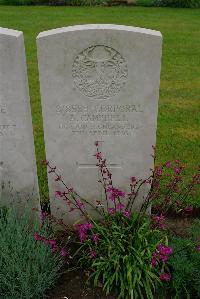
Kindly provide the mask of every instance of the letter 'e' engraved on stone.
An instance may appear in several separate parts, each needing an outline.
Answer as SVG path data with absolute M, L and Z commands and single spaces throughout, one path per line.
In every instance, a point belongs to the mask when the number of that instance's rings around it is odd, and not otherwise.
M 86 96 L 95 99 L 107 99 L 114 96 L 119 93 L 125 84 L 127 80 L 128 74 L 128 70 L 127 65 L 124 59 L 119 52 L 112 48 L 104 45 L 93 45 L 79 53 L 76 57 L 73 63 L 72 72 L 73 79 L 76 86 L 81 93 Z

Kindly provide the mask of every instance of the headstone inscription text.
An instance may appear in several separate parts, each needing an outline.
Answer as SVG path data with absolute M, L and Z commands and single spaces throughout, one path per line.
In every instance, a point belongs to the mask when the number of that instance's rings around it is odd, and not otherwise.
M 16 210 L 22 211 L 28 201 L 32 207 L 39 207 L 39 194 L 36 170 L 36 162 L 35 158 L 33 137 L 31 113 L 30 107 L 26 66 L 23 33 L 18 31 L 2 28 L 0 28 L 0 206 L 8 206 L 13 204 Z
M 134 119 L 132 115 L 143 112 L 142 107 L 139 105 L 129 104 L 131 105 L 109 105 L 103 104 L 77 105 L 59 105 L 59 103 L 56 107 L 56 113 L 60 115 L 63 121 L 58 124 L 59 129 L 68 131 L 74 134 L 84 135 L 103 136 L 107 135 L 108 136 L 116 135 L 121 136 L 129 136 L 134 134 L 134 130 L 138 130 L 140 126 Z
M 62 28 L 40 33 L 37 39 L 40 80 L 46 152 L 46 158 L 60 170 L 67 185 L 74 187 L 80 195 L 93 203 L 102 198 L 102 189 L 98 182 L 98 173 L 94 154 L 95 150 L 94 141 L 99 141 L 113 175 L 114 185 L 128 192 L 129 179 L 132 175 L 141 178 L 149 177 L 149 169 L 154 167 L 151 155 L 151 150 L 156 141 L 156 127 L 159 85 L 162 38 L 160 32 L 147 29 L 117 25 L 81 25 Z M 51 211 L 55 216 L 63 218 L 66 223 L 72 223 L 78 218 L 76 213 L 67 214 L 65 204 L 54 197 L 55 191 L 61 189 L 59 182 L 55 182 L 50 174 L 48 175 L 51 206 Z M 140 205 L 149 188 L 146 186 L 141 192 L 136 203 L 135 208 Z

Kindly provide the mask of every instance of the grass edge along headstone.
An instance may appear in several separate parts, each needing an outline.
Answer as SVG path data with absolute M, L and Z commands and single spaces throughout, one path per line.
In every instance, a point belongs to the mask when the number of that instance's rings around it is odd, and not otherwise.
M 32 121 L 30 103 L 26 63 L 24 43 L 23 32 L 5 28 L 0 28 L 0 206 L 5 206 L 9 207 L 10 205 L 22 212 L 27 205 L 31 208 L 35 207 L 40 209 L 39 198 L 39 193 L 36 164 L 33 135 Z
M 154 162 L 151 156 L 152 152 L 152 147 L 156 142 L 156 132 L 159 90 L 162 44 L 162 36 L 160 32 L 148 29 L 119 25 L 93 24 L 95 25 L 78 25 L 55 29 L 40 33 L 37 38 L 38 57 L 44 128 L 44 134 L 47 160 L 57 167 L 67 185 L 74 188 L 80 195 L 95 204 L 97 200 L 103 200 L 102 190 L 98 182 L 98 174 L 95 157 L 95 140 L 99 142 L 109 164 L 109 168 L 113 174 L 114 185 L 128 193 L 129 179 L 132 175 L 143 179 L 148 177 Z M 55 197 L 55 190 L 63 191 L 59 183 L 54 180 L 52 174 L 48 174 L 48 179 L 50 194 L 51 211 L 57 218 L 63 218 L 66 223 L 73 223 L 79 216 L 77 212 L 69 213 L 65 202 Z M 134 208 L 140 206 L 145 196 L 149 190 L 149 186 L 145 186 L 141 191 L 135 204 Z

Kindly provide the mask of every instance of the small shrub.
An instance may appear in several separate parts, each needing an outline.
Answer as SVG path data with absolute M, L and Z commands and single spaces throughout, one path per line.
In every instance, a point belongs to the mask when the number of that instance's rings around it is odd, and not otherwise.
M 127 193 L 117 188 L 113 185 L 112 174 L 107 166 L 106 160 L 103 155 L 99 150 L 99 143 L 95 141 L 96 151 L 95 156 L 97 160 L 97 165 L 101 176 L 98 181 L 101 184 L 105 194 L 105 200 L 97 200 L 95 206 L 86 199 L 82 197 L 72 188 L 66 185 L 62 177 L 57 171 L 56 167 L 51 166 L 48 160 L 43 163 L 48 166 L 48 172 L 53 174 L 54 180 L 62 184 L 62 191 L 55 191 L 56 200 L 63 200 L 68 208 L 69 212 L 78 211 L 82 217 L 78 219 L 74 225 L 75 230 L 78 232 L 80 240 L 78 260 L 80 265 L 85 267 L 89 270 L 95 285 L 99 282 L 103 282 L 103 288 L 107 294 L 115 292 L 119 298 L 145 298 L 152 299 L 158 284 L 163 280 L 169 280 L 171 276 L 165 263 L 168 259 L 168 255 L 172 252 L 171 248 L 167 247 L 167 237 L 164 231 L 164 219 L 163 215 L 152 218 L 146 215 L 149 206 L 158 194 L 158 186 L 157 181 L 160 177 L 162 173 L 161 169 L 156 168 L 147 179 L 137 179 L 134 177 L 130 177 L 130 192 Z M 132 212 L 133 206 L 141 189 L 145 184 L 152 184 L 152 191 L 148 194 L 138 212 Z M 92 215 L 88 214 L 88 207 L 92 207 L 101 216 L 99 221 L 95 221 Z M 50 214 L 45 217 L 56 222 Z
M 49 0 L 0 0 L 0 5 L 35 5 L 48 4 L 49 2 Z
M 154 0 L 137 0 L 136 3 L 137 6 L 142 6 L 147 7 L 154 6 Z
M 165 292 L 171 295 L 172 298 L 179 299 L 187 299 L 200 298 L 200 220 L 196 220 L 191 230 L 191 238 L 186 238 L 174 237 L 170 240 L 170 244 L 173 248 L 173 253 L 170 257 L 168 261 L 168 265 L 171 270 L 172 280 L 166 285 Z
M 76 257 L 80 265 L 88 269 L 95 286 L 99 282 L 103 282 L 103 288 L 107 294 L 116 293 L 118 297 L 123 299 L 142 298 L 153 299 L 159 284 L 169 285 L 171 279 L 170 266 L 173 270 L 172 264 L 167 263 L 170 255 L 173 253 L 173 249 L 168 246 L 168 241 L 166 233 L 165 217 L 163 213 L 167 213 L 171 208 L 178 212 L 192 212 L 192 207 L 185 206 L 185 200 L 196 195 L 200 182 L 200 167 L 198 167 L 190 180 L 185 182 L 185 178 L 184 174 L 185 166 L 178 160 L 165 162 L 164 164 L 152 170 L 148 178 L 143 179 L 131 177 L 129 182 L 130 188 L 127 193 L 119 189 L 114 186 L 113 177 L 107 166 L 107 162 L 99 148 L 99 142 L 95 141 L 96 151 L 94 155 L 96 158 L 96 165 L 100 174 L 98 181 L 104 191 L 105 198 L 100 200 L 96 200 L 96 204 L 93 204 L 76 192 L 73 188 L 66 185 L 62 177 L 56 167 L 52 166 L 48 160 L 43 163 L 48 166 L 48 173 L 52 173 L 53 178 L 56 182 L 60 182 L 63 189 L 55 191 L 55 200 L 59 200 L 64 201 L 69 213 L 74 211 L 78 212 L 77 216 L 78 218 L 74 225 L 80 239 Z M 151 186 L 148 194 L 147 194 L 137 212 L 133 212 L 134 205 L 144 185 Z M 160 215 L 154 215 L 151 217 L 147 215 L 150 205 L 159 201 L 157 208 Z M 98 221 L 88 212 L 91 208 L 100 216 Z M 44 216 L 49 220 L 59 224 L 59 220 L 48 214 Z M 62 219 L 60 219 L 60 225 L 65 229 Z M 47 240 L 38 235 L 38 240 Z
M 30 219 L 32 211 L 26 211 L 20 218 L 12 208 L 8 210 L 0 210 L 0 297 L 6 299 L 19 299 L 40 298 L 48 288 L 55 284 L 56 279 L 59 277 L 59 271 L 62 265 L 62 260 L 60 255 L 52 253 L 50 248 L 39 243 L 34 240 L 34 231 L 42 231 L 43 234 L 47 234 L 47 229 L 39 229 L 38 223 L 30 224 Z
M 133 213 L 129 218 L 117 212 L 115 215 L 106 215 L 104 226 L 93 221 L 89 224 L 77 225 L 81 241 L 81 256 L 79 261 L 81 265 L 88 268 L 91 272 L 91 278 L 96 286 L 98 281 L 103 282 L 103 288 L 107 294 L 116 293 L 119 298 L 127 299 L 132 298 L 142 298 L 153 299 L 156 288 L 161 283 L 160 278 L 160 273 L 161 267 L 154 267 L 152 264 L 152 255 L 155 251 L 157 246 L 162 241 L 162 234 L 158 231 L 150 229 L 150 220 L 146 217 L 140 218 L 140 214 Z
M 92 6 L 99 5 L 103 4 L 107 2 L 106 0 L 105 1 L 103 0 L 66 0 L 66 5 L 73 6 Z
M 195 8 L 200 7 L 200 0 L 154 0 L 154 5 L 157 6 L 172 7 L 189 8 Z

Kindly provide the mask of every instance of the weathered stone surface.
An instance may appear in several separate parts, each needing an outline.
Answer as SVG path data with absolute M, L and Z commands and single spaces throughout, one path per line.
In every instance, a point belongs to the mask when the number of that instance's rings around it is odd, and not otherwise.
M 134 176 L 141 178 L 148 177 L 149 169 L 153 167 L 152 148 L 156 141 L 156 129 L 162 38 L 160 32 L 146 29 L 117 25 L 85 25 L 81 26 L 73 26 L 40 33 L 37 39 L 40 77 L 46 148 L 47 159 L 57 166 L 67 184 L 74 187 L 80 194 L 93 202 L 101 197 L 101 187 L 97 182 L 98 176 L 94 154 L 95 150 L 94 142 L 99 140 L 112 172 L 115 186 L 128 191 L 129 177 Z M 50 173 L 49 178 L 50 195 L 52 212 L 59 217 L 63 216 L 63 211 L 66 211 L 66 204 L 55 198 L 54 192 L 60 189 L 59 182 L 55 182 Z M 76 215 L 64 214 L 66 222 L 72 222 Z M 137 205 L 142 202 L 142 196 L 148 192 L 148 186 L 141 192 Z
M 15 207 L 21 207 L 29 201 L 31 206 L 38 207 L 38 202 L 39 196 L 36 172 L 36 163 L 35 159 L 33 137 L 31 115 L 29 99 L 28 86 L 24 46 L 23 33 L 18 31 L 8 29 L 0 28 L 0 206 L 8 206 L 13 202 Z

